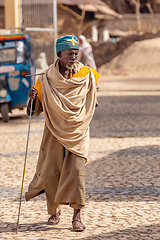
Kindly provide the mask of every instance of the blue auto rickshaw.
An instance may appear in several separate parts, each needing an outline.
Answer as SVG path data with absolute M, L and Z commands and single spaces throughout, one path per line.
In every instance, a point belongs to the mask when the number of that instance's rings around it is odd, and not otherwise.
M 34 83 L 34 76 L 26 76 L 35 74 L 35 69 L 33 56 L 32 43 L 31 37 L 27 34 L 22 33 L 20 34 L 16 33 L 14 34 L 0 35 L 0 110 L 2 117 L 3 122 L 9 122 L 9 112 L 12 112 L 12 110 L 17 108 L 21 110 L 26 107 L 26 103 L 28 99 L 28 92 Z

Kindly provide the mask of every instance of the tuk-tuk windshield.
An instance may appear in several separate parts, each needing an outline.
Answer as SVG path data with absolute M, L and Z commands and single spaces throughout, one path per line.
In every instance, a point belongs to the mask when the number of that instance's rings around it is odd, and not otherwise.
M 24 42 L 22 41 L 13 41 L 7 42 L 1 41 L 0 44 L 0 64 L 9 63 L 23 63 L 25 60 L 25 49 Z

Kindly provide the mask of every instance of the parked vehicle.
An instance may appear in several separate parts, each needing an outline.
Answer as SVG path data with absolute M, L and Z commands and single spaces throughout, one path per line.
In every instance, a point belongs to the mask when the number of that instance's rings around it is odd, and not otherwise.
M 2 117 L 3 122 L 9 122 L 9 112 L 12 112 L 12 109 L 23 109 L 26 105 L 28 98 L 28 91 L 34 83 L 34 76 L 25 76 L 27 75 L 31 75 L 35 74 L 35 69 L 33 56 L 32 43 L 31 37 L 27 34 L 21 33 L 3 35 L 2 36 L 0 32 L 0 110 Z

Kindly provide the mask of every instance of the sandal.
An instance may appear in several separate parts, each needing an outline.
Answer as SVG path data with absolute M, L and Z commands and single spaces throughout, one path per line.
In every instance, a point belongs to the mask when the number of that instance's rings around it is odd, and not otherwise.
M 50 216 L 47 223 L 49 225 L 54 225 L 58 224 L 60 220 L 59 216 L 61 215 L 61 210 L 58 210 L 60 211 L 56 214 Z
M 80 232 L 85 230 L 85 226 L 81 221 L 80 219 L 74 219 L 72 222 L 73 227 L 73 231 Z

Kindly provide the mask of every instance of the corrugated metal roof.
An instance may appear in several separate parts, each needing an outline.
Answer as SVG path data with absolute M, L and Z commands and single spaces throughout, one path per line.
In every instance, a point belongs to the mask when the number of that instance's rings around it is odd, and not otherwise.
M 57 4 L 75 5 L 82 4 L 98 4 L 96 3 L 100 1 L 101 2 L 100 0 L 57 0 Z M 22 3 L 25 4 L 46 4 L 53 3 L 53 0 L 22 0 Z M 0 0 L 0 5 L 4 6 L 4 4 L 5 0 Z
M 94 12 L 99 12 L 104 14 L 108 14 L 119 18 L 122 18 L 122 15 L 119 14 L 115 11 L 109 7 L 110 6 L 106 4 L 100 0 L 57 0 L 57 3 L 60 4 L 72 5 L 76 5 L 82 10 L 84 9 L 85 11 Z
M 117 12 L 113 10 L 106 4 L 100 0 L 57 0 L 57 4 L 74 5 L 72 6 L 77 5 L 81 10 L 85 9 L 86 11 L 93 12 L 99 12 L 105 14 L 111 15 L 120 18 L 122 18 L 122 15 L 118 14 Z M 22 0 L 22 3 L 27 5 L 28 4 L 50 4 L 54 1 L 52 0 Z M 0 0 L 0 6 L 4 6 L 4 0 Z
M 98 0 L 57 0 L 57 3 L 60 4 L 72 5 L 85 4 L 94 4 L 92 5 L 97 4 L 103 5 L 102 4 L 104 3 L 102 1 Z
M 84 5 L 82 4 L 78 4 L 78 7 L 82 10 L 93 12 L 99 12 L 103 14 L 107 14 L 110 15 L 120 18 L 122 18 L 122 15 L 119 14 L 113 10 L 107 5 L 106 4 L 102 5 L 96 5 L 98 4 L 94 5 L 88 4 Z

